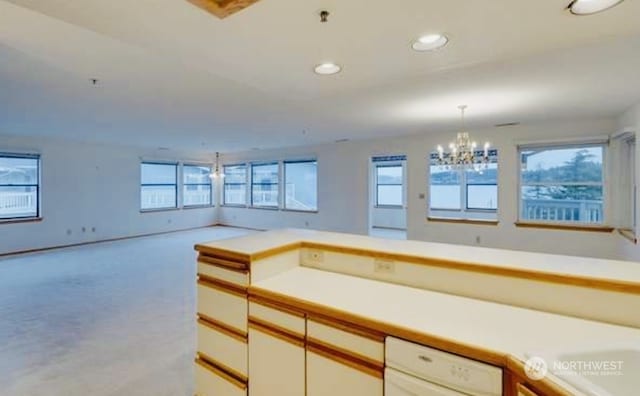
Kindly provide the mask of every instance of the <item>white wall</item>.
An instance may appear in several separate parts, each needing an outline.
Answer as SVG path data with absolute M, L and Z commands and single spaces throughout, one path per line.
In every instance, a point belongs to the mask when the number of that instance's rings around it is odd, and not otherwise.
M 427 155 L 436 145 L 449 142 L 455 135 L 455 131 L 392 139 L 357 141 L 310 147 L 242 153 L 224 156 L 224 162 L 228 163 L 249 160 L 283 159 L 314 155 L 318 157 L 319 181 L 319 212 L 314 214 L 297 213 L 268 210 L 236 208 L 219 208 L 219 223 L 257 228 L 302 227 L 367 234 L 369 217 L 368 195 L 369 189 L 368 164 L 371 156 L 396 152 L 407 153 L 408 194 L 407 223 L 409 239 L 474 245 L 478 236 L 482 246 L 565 254 L 613 258 L 630 257 L 620 249 L 620 236 L 614 233 L 598 233 L 574 231 L 517 228 L 514 224 L 518 214 L 517 192 L 518 164 L 516 144 L 524 142 L 554 140 L 614 134 L 618 127 L 616 119 L 596 119 L 571 122 L 560 122 L 470 131 L 474 139 L 481 141 L 489 140 L 500 152 L 499 179 L 499 226 L 437 223 L 426 221 L 426 202 L 418 196 L 427 193 Z
M 140 213 L 140 157 L 161 159 L 156 153 L 134 148 L 80 143 L 60 140 L 51 140 L 0 135 L 0 152 L 33 152 L 41 154 L 41 210 L 43 221 L 0 225 L 0 254 L 11 252 L 153 233 L 210 225 L 216 221 L 214 208 L 180 210 L 146 213 Z M 212 160 L 187 153 L 175 154 L 170 152 L 163 158 L 171 159 Z M 90 232 L 94 226 L 96 232 Z M 82 232 L 82 226 L 87 230 Z

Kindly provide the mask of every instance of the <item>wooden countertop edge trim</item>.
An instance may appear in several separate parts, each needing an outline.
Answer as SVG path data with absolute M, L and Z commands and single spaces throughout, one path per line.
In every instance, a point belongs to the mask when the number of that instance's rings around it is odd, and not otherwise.
M 239 341 L 244 343 L 248 343 L 248 335 L 247 333 L 212 318 L 204 314 L 198 313 L 198 317 L 197 322 L 202 325 L 211 329 L 222 333 Z
M 199 365 L 205 369 L 218 376 L 242 390 L 247 390 L 247 383 L 241 381 L 228 373 L 205 360 L 200 358 L 196 358 L 195 363 Z
M 500 267 L 489 265 L 450 260 L 382 252 L 349 247 L 342 247 L 312 242 L 303 242 L 301 247 L 326 250 L 338 253 L 385 259 L 420 265 L 500 276 L 567 285 L 634 294 L 640 294 L 640 283 L 636 283 L 621 281 L 607 280 L 582 276 L 575 276 L 557 273 L 528 270 Z
M 595 232 L 610 233 L 614 230 L 614 227 L 604 226 L 587 226 L 568 224 L 537 223 L 533 222 L 515 222 L 515 227 L 528 228 L 550 229 L 554 230 L 577 231 Z
M 258 296 L 249 296 L 249 302 L 280 311 L 290 315 L 295 316 L 301 318 L 305 318 L 305 313 L 301 311 L 296 310 L 289 307 L 281 304 L 276 301 L 274 301 Z
M 347 366 L 366 374 L 377 378 L 383 381 L 384 375 L 384 369 L 376 369 L 353 360 L 331 348 L 326 348 L 318 344 L 307 342 L 306 349 L 310 352 L 314 353 L 325 358 Z
M 227 270 L 245 274 L 249 273 L 249 265 L 244 263 L 226 260 L 200 253 L 198 257 L 198 262 L 203 264 L 218 267 Z
M 354 335 L 362 337 L 375 342 L 384 343 L 385 339 L 385 334 L 380 332 L 373 331 L 369 329 L 350 323 L 345 323 L 338 320 L 320 315 L 315 314 L 313 315 L 309 315 L 308 319 L 315 322 L 340 330 Z
M 364 327 L 373 331 L 405 339 L 464 356 L 497 366 L 504 367 L 506 355 L 493 351 L 475 346 L 462 344 L 453 340 L 427 334 L 384 322 L 381 322 L 333 308 L 291 297 L 286 295 L 251 286 L 249 290 L 249 295 L 263 297 L 271 300 L 275 299 L 296 309 L 306 311 L 310 316 L 317 315 L 334 318 L 346 324 Z
M 206 244 L 196 244 L 194 247 L 195 250 L 204 255 L 214 257 L 221 259 L 240 263 L 244 264 L 248 266 L 250 262 L 250 255 L 232 250 L 216 247 L 207 246 Z
M 360 354 L 351 350 L 340 347 L 329 342 L 327 342 L 317 338 L 311 337 L 308 334 L 306 339 L 307 345 L 312 345 L 328 350 L 333 351 L 338 354 L 343 356 L 347 359 L 351 360 L 358 364 L 362 365 L 381 372 L 384 371 L 385 366 L 384 362 L 378 361 Z
M 220 5 L 215 1 L 209 0 L 186 0 L 194 5 L 204 10 L 221 19 L 223 19 L 246 8 L 259 0 L 228 0 Z
M 279 339 L 300 347 L 305 347 L 305 335 L 302 335 L 282 327 L 260 319 L 255 317 L 249 316 L 248 322 L 249 328 L 256 330 L 275 337 Z
M 202 286 L 211 288 L 234 295 L 241 297 L 246 298 L 248 292 L 247 287 L 243 287 L 233 283 L 210 277 L 205 275 L 199 274 L 197 284 Z
M 529 380 L 525 371 L 525 365 L 521 360 L 514 356 L 509 355 L 506 360 L 505 368 L 509 371 L 515 374 L 526 381 L 525 384 L 530 386 L 536 390 L 542 392 L 546 395 L 555 396 L 573 396 L 573 394 L 564 389 L 548 377 L 543 378 L 542 380 L 534 381 Z
M 251 254 L 250 258 L 251 264 L 255 261 L 261 260 L 269 257 L 284 253 L 301 248 L 303 242 L 293 242 L 295 243 L 290 243 L 259 252 Z

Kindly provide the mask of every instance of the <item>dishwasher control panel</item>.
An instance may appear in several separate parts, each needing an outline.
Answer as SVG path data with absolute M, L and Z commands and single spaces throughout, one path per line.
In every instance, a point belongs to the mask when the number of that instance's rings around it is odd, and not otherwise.
M 386 366 L 419 379 L 472 395 L 502 396 L 502 369 L 497 367 L 425 346 L 392 337 L 387 337 L 385 346 L 386 350 Z

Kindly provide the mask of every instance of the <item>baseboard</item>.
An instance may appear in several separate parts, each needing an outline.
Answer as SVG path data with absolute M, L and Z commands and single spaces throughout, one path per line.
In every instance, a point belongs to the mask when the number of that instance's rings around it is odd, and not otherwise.
M 36 253 L 60 249 L 90 245 L 132 239 L 168 234 L 193 230 L 219 226 L 219 224 L 212 224 L 212 225 L 193 227 L 168 231 L 135 235 L 131 236 L 112 238 L 98 240 L 94 241 L 52 246 L 43 248 L 31 249 L 17 251 L 4 253 L 0 253 L 0 258 L 17 255 Z M 238 229 L 242 227 L 234 227 Z
M 214 226 L 226 227 L 244 229 L 254 231 L 259 231 L 261 232 L 268 231 L 268 229 L 255 228 L 242 226 L 232 225 L 220 223 L 218 223 Z

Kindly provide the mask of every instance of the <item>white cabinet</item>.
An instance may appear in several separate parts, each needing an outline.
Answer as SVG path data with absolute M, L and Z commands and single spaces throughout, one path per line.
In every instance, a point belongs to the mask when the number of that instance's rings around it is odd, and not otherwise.
M 305 356 L 304 341 L 292 339 L 278 333 L 269 331 L 268 329 L 250 324 L 249 333 L 249 369 L 250 377 L 249 386 L 251 396 L 301 396 L 305 394 Z
M 360 368 L 355 364 L 350 364 L 347 359 L 340 362 L 334 357 L 330 357 L 330 352 L 322 352 L 319 350 L 307 349 L 307 396 L 383 396 L 383 381 L 382 376 L 375 375 Z
M 196 396 L 247 396 L 247 388 L 246 384 L 238 380 L 219 369 L 205 362 L 197 359 L 195 367 Z

